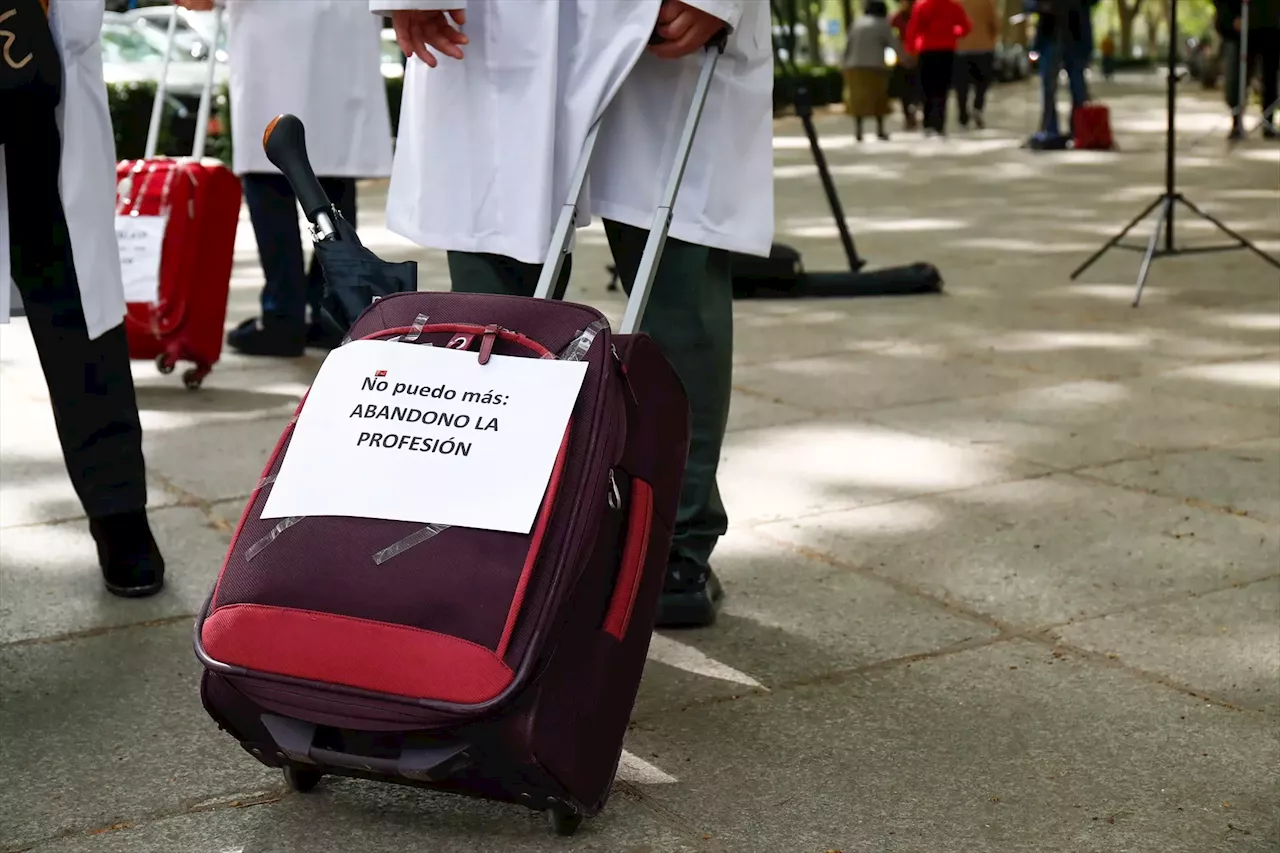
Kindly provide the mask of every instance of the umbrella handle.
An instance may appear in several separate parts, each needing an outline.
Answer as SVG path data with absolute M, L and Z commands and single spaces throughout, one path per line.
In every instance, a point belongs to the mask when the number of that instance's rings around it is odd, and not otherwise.
M 268 124 L 263 134 L 263 147 L 267 157 L 284 175 L 289 182 L 307 218 L 311 222 L 317 240 L 336 239 L 338 235 L 334 222 L 333 205 L 322 188 L 310 163 L 306 147 L 305 130 L 302 121 L 292 114 L 280 114 Z

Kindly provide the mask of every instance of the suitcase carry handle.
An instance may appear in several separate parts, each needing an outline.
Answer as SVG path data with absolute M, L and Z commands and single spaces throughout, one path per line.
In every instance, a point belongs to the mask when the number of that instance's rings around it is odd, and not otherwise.
M 717 63 L 727 44 L 728 30 L 722 30 L 704 47 L 705 55 L 689 111 L 677 147 L 669 178 L 660 197 L 619 331 L 622 335 L 636 333 L 645 310 L 673 216 L 674 205 Z M 602 116 L 590 126 L 581 156 L 572 177 L 568 197 L 553 232 L 551 243 L 552 251 L 543 265 L 534 298 L 550 298 L 554 283 L 558 280 L 570 248 L 570 243 L 578 213 L 577 203 L 584 185 Z M 662 40 L 655 34 L 650 40 L 651 44 Z
M 425 781 L 438 781 L 448 777 L 471 762 L 467 752 L 471 746 L 465 742 L 449 742 L 432 748 L 404 748 L 396 759 L 347 753 L 314 746 L 317 725 L 293 718 L 264 713 L 261 720 L 283 758 L 296 763 L 379 773 L 383 775 Z
M 207 139 L 207 130 L 211 106 L 213 82 L 217 61 L 217 46 L 222 34 L 223 18 L 223 8 L 220 3 L 215 5 L 213 38 L 208 60 L 208 66 L 196 119 L 196 129 L 191 158 L 199 160 L 204 157 Z M 166 39 L 166 47 L 155 98 L 152 109 L 143 160 L 152 160 L 155 156 L 158 143 L 160 125 L 167 88 L 167 76 L 172 55 L 179 11 L 179 7 L 175 3 L 172 8 Z

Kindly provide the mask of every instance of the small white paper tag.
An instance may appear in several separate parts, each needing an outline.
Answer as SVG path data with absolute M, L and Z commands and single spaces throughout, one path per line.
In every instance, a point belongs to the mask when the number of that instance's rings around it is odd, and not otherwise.
M 116 228 L 125 298 L 128 303 L 155 303 L 159 297 L 159 281 L 163 242 L 167 223 L 167 215 L 116 215 Z

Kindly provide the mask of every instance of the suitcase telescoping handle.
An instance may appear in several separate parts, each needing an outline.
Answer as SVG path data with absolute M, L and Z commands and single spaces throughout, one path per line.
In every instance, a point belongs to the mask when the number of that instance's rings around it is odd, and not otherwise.
M 675 202 L 717 63 L 726 46 L 728 32 L 721 31 L 705 48 L 705 55 L 690 107 L 676 150 L 669 178 L 661 194 L 619 330 L 620 334 L 631 334 L 637 331 L 644 313 L 671 224 Z M 543 266 L 535 294 L 536 298 L 550 298 L 554 282 L 558 280 L 568 252 L 578 213 L 577 204 L 585 181 L 603 115 L 590 128 L 578 163 L 572 176 L 568 199 L 561 211 L 551 241 L 552 250 Z
M 214 9 L 214 24 L 212 42 L 209 53 L 206 74 L 197 115 L 192 159 L 201 160 L 205 152 L 214 78 L 217 61 L 217 45 L 221 39 L 223 23 L 223 6 L 219 2 Z M 175 36 L 180 9 L 175 3 L 171 10 L 171 15 L 167 31 L 165 51 L 150 120 L 144 155 L 144 159 L 149 160 L 155 157 L 167 86 L 167 76 L 174 47 Z

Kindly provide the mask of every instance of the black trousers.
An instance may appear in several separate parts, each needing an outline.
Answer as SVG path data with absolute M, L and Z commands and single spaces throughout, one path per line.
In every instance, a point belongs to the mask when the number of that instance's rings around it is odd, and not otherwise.
M 19 289 L 49 391 L 58 434 L 69 476 L 87 515 L 92 518 L 144 509 L 147 499 L 141 429 L 125 331 L 123 323 L 93 340 L 89 340 L 65 214 L 58 190 L 61 139 L 52 110 L 26 110 L 24 131 L 5 144 L 12 277 Z M 82 270 L 83 275 L 94 275 L 94 270 Z
M 992 80 L 994 67 L 994 52 L 982 52 L 980 53 L 957 53 L 956 57 L 954 82 L 958 107 L 958 120 L 962 125 L 968 123 L 970 116 L 969 94 L 971 89 L 973 93 L 972 111 L 982 112 L 985 108 L 986 95 Z
M 924 94 L 924 127 L 941 133 L 945 132 L 948 99 L 954 75 L 955 53 L 951 51 L 923 51 L 919 57 L 919 63 L 922 87 Z
M 323 290 L 323 271 L 313 256 L 309 269 L 304 266 L 302 240 L 298 225 L 298 202 L 286 178 L 279 173 L 248 173 L 242 177 L 243 191 L 255 234 L 265 279 L 261 300 L 264 321 L 297 325 L 305 324 L 307 308 L 311 307 L 313 321 L 318 319 Z M 349 224 L 356 225 L 356 181 L 352 178 L 332 178 L 320 177 L 321 187 Z

